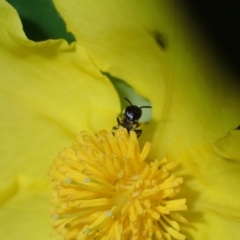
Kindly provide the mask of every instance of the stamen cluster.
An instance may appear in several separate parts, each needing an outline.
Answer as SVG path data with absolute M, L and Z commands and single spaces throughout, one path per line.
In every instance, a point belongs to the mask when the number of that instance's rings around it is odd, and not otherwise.
M 104 131 L 99 132 L 93 137 L 86 132 L 82 132 L 81 136 L 77 138 L 77 143 L 70 148 L 65 149 L 54 162 L 51 167 L 49 172 L 54 186 L 54 190 L 50 201 L 55 205 L 51 211 L 53 219 L 53 227 L 68 240 L 85 239 L 113 240 L 114 239 L 130 239 L 134 240 L 145 239 L 185 239 L 184 235 L 180 233 L 180 229 L 179 222 L 187 223 L 187 221 L 175 213 L 178 211 L 186 210 L 186 199 L 172 199 L 179 191 L 183 179 L 171 173 L 176 164 L 169 162 L 165 156 L 162 160 L 146 161 L 150 148 L 150 143 L 146 143 L 141 152 L 135 131 L 131 131 L 129 135 L 125 128 L 119 128 L 113 132 L 115 133 Z

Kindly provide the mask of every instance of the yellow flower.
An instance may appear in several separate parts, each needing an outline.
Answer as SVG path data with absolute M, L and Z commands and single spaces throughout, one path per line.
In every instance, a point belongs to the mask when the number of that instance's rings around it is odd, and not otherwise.
M 179 169 L 176 175 L 185 178 L 178 197 L 187 199 L 188 210 L 184 215 L 189 222 L 187 226 L 182 226 L 181 233 L 194 240 L 211 239 L 238 239 L 240 214 L 239 203 L 240 194 L 239 189 L 239 154 L 240 131 L 234 130 L 239 124 L 240 115 L 239 90 L 232 77 L 213 57 L 202 36 L 196 32 L 180 7 L 169 1 L 125 1 L 121 0 L 111 1 L 56 1 L 59 12 L 63 15 L 69 29 L 76 37 L 77 43 L 69 45 L 63 40 L 52 40 L 36 43 L 26 38 L 19 18 L 15 10 L 6 1 L 0 0 L 0 18 L 1 107 L 1 185 L 0 238 L 8 240 L 23 239 L 49 239 L 50 229 L 47 201 L 51 190 L 46 171 L 59 150 L 71 143 L 75 135 L 83 130 L 93 133 L 101 129 L 111 129 L 116 123 L 115 119 L 120 110 L 119 101 L 116 91 L 101 71 L 106 72 L 129 83 L 137 92 L 151 101 L 153 108 L 153 114 L 151 123 L 143 127 L 143 134 L 140 141 L 153 143 L 148 159 L 162 158 L 167 154 L 169 161 L 179 163 Z
M 180 196 L 187 198 L 188 210 L 185 215 L 189 222 L 188 226 L 182 228 L 182 232 L 190 239 L 239 239 L 239 232 L 240 206 L 238 202 L 240 195 L 239 185 L 240 171 L 239 161 L 240 157 L 239 145 L 240 139 L 240 130 L 235 130 L 240 123 L 240 106 L 239 87 L 234 76 L 228 73 L 217 58 L 212 56 L 212 50 L 206 43 L 204 38 L 191 23 L 179 4 L 171 1 L 148 1 L 124 0 L 88 2 L 76 0 L 69 2 L 56 0 L 55 4 L 67 23 L 68 29 L 74 33 L 78 42 L 83 46 L 100 69 L 126 81 L 140 94 L 151 100 L 153 108 L 153 116 L 150 124 L 144 127 L 144 134 L 141 141 L 150 140 L 152 144 L 152 150 L 149 155 L 151 159 L 162 157 L 166 152 L 169 159 L 180 163 L 181 169 L 178 174 L 184 177 L 184 185 L 181 189 Z M 161 37 L 166 40 L 166 48 L 161 43 Z
M 65 149 L 51 167 L 50 171 L 50 175 L 54 184 L 54 191 L 50 201 L 56 205 L 52 212 L 53 222 L 53 226 L 66 240 L 79 239 L 163 239 L 170 239 L 173 237 L 176 239 L 185 239 L 184 235 L 179 233 L 180 229 L 178 222 L 188 223 L 185 219 L 173 213 L 176 211 L 186 210 L 186 199 L 172 199 L 179 191 L 183 179 L 174 175 L 170 171 L 175 168 L 175 164 L 167 161 L 167 156 L 160 160 L 156 159 L 147 163 L 146 159 L 150 149 L 150 142 L 146 143 L 140 153 L 139 143 L 135 132 L 131 131 L 129 136 L 127 130 L 122 127 L 114 131 L 114 136 L 111 132 L 103 131 L 97 133 L 95 138 L 91 137 L 87 132 L 83 132 L 79 138 L 77 143 L 71 148 Z

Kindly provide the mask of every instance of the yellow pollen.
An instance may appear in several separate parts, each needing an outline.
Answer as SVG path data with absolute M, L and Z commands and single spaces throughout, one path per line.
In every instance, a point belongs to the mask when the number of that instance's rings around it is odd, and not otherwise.
M 176 164 L 168 161 L 166 156 L 161 160 L 157 160 L 151 161 L 147 159 L 151 144 L 146 142 L 141 152 L 137 136 L 133 130 L 129 133 L 124 128 L 120 128 L 112 132 L 100 131 L 93 137 L 86 132 L 82 132 L 81 136 L 77 137 L 77 143 L 70 148 L 65 149 L 54 162 L 50 168 L 49 173 L 53 183 L 54 189 L 50 201 L 54 206 L 51 210 L 51 214 L 53 221 L 53 227 L 59 234 L 63 235 L 65 240 L 96 239 L 102 240 L 121 239 L 125 240 L 130 239 L 175 239 L 182 240 L 186 238 L 180 231 L 180 226 L 182 223 L 187 224 L 187 220 L 176 213 L 179 211 L 187 210 L 186 199 L 176 199 L 175 196 L 179 192 L 183 179 L 174 175 L 172 171 L 176 166 Z

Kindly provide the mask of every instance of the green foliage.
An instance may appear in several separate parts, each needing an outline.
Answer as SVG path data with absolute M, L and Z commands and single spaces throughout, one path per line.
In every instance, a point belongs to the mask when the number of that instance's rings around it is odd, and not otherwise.
M 69 43 L 70 43 L 76 40 L 72 33 L 68 32 L 67 31 L 65 22 L 57 11 L 54 5 L 52 0 L 7 0 L 17 11 L 19 15 L 22 22 L 24 31 L 28 38 L 34 41 L 41 41 L 51 39 L 65 39 Z

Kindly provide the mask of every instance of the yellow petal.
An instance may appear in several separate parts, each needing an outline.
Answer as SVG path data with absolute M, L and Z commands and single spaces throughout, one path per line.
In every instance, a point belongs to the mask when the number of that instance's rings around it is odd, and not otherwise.
M 24 176 L 18 176 L 11 185 L 10 188 L 15 189 L 18 194 L 14 196 L 7 202 L 1 207 L 0 220 L 1 225 L 0 236 L 1 239 L 9 240 L 22 239 L 35 239 L 39 240 L 46 239 L 50 239 L 51 231 L 50 221 L 48 216 L 49 206 L 47 199 L 50 193 L 49 182 L 47 181 L 42 181 L 38 180 L 34 181 Z M 2 198 L 2 192 L 1 195 Z
M 36 43 L 27 39 L 23 32 L 20 20 L 14 9 L 5 1 L 0 2 L 0 12 L 2 17 L 0 21 L 0 50 L 1 78 L 0 82 L 1 112 L 1 133 L 0 138 L 1 146 L 0 150 L 1 158 L 1 181 L 7 184 L 16 174 L 20 173 L 32 178 L 46 178 L 46 170 L 60 149 L 68 144 L 75 135 L 83 129 L 94 131 L 102 126 L 110 130 L 115 123 L 115 117 L 119 111 L 117 96 L 113 87 L 92 63 L 84 49 L 80 46 L 75 44 L 69 45 L 63 40 L 54 41 L 52 40 Z
M 0 238 L 8 240 L 23 239 L 49 239 L 51 232 L 48 210 L 49 209 L 48 200 L 49 196 L 47 170 L 50 164 L 60 150 L 72 142 L 74 136 L 83 129 L 94 131 L 104 126 L 110 130 L 115 123 L 115 117 L 119 111 L 119 103 L 114 89 L 109 82 L 107 78 L 102 75 L 89 58 L 85 50 L 80 46 L 76 44 L 69 45 L 63 40 L 54 41 L 52 40 L 36 43 L 27 39 L 22 29 L 21 22 L 15 10 L 5 1 L 0 1 L 0 59 L 1 69 L 0 92 L 1 129 L 0 140 L 1 144 L 0 151 L 1 158 L 0 183 L 0 203 L 1 207 L 0 216 L 1 227 L 0 232 Z M 37 182 L 43 183 L 43 187 L 34 186 Z M 22 180 L 22 176 L 28 181 Z
M 166 17 L 165 15 L 160 15 L 154 10 L 161 6 L 157 1 L 146 2 L 130 1 L 102 1 L 94 2 L 78 1 L 64 2 L 56 0 L 56 6 L 68 25 L 68 30 L 73 32 L 78 42 L 85 47 L 93 60 L 101 70 L 108 72 L 117 77 L 126 81 L 140 94 L 151 99 L 155 108 L 154 115 L 154 119 L 159 119 L 162 113 L 166 96 L 166 89 L 169 85 L 163 80 L 167 78 L 164 74 L 169 74 L 167 62 L 169 57 L 166 52 L 161 46 L 157 45 L 154 37 L 155 31 L 166 32 L 166 27 L 162 23 Z M 149 16 L 149 12 L 152 12 L 152 16 Z
M 169 1 L 126 1 L 122 0 L 110 1 L 101 1 L 95 2 L 74 0 L 70 2 L 55 0 L 57 7 L 66 20 L 69 30 L 73 32 L 77 39 L 86 49 L 99 68 L 110 73 L 115 76 L 123 79 L 133 86 L 138 93 L 150 99 L 153 106 L 153 117 L 152 122 L 146 128 L 144 136 L 154 142 L 155 140 L 163 147 L 153 146 L 162 156 L 164 151 L 175 157 L 183 150 L 206 141 L 211 142 L 215 141 L 239 124 L 240 107 L 239 90 L 233 81 L 233 77 L 224 71 L 217 59 L 213 57 L 211 51 L 201 35 L 194 29 L 186 15 L 182 10 L 180 5 L 174 4 Z M 160 45 L 160 32 L 167 38 L 167 46 L 164 50 Z
M 230 160 L 240 161 L 240 132 L 239 130 L 235 130 L 230 132 L 226 136 L 220 139 L 213 144 L 213 146 L 216 152 L 221 156 L 227 160 L 232 161 Z
M 238 161 L 223 158 L 215 152 L 210 144 L 205 144 L 185 151 L 179 158 L 178 161 L 181 161 L 182 171 L 181 175 L 185 176 L 184 189 L 182 189 L 181 194 L 187 198 L 188 211 L 185 216 L 193 227 L 186 227 L 183 232 L 187 231 L 186 235 L 193 236 L 193 239 L 237 239 L 239 235 L 239 231 L 240 207 L 239 203 L 240 193 L 239 188 L 240 180 L 240 166 Z

